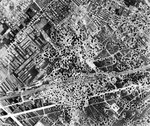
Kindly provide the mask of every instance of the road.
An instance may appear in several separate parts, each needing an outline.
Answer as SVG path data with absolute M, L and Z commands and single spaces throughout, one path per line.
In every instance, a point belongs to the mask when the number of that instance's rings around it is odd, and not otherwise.
M 131 70 L 129 70 L 121 72 L 116 73 L 115 76 L 120 75 L 125 75 L 138 72 L 139 71 L 144 71 L 150 68 L 150 64 L 147 65 L 142 67 L 141 67 Z
M 0 100 L 4 100 L 10 98 L 11 98 L 22 95 L 23 96 L 25 96 L 33 93 L 34 95 L 34 93 L 45 89 L 45 86 L 40 86 L 42 87 L 38 87 L 38 88 L 25 91 L 23 93 L 19 92 L 15 93 L 17 94 L 6 96 L 0 97 Z
M 51 105 L 45 106 L 38 108 L 25 111 L 16 113 L 11 113 L 7 115 L 3 116 L 0 117 L 1 118 L 5 118 L 19 116 L 17 115 L 25 114 L 31 112 L 37 111 L 40 110 L 45 109 L 56 106 L 57 105 L 59 104 L 53 104 Z M 19 124 L 19 126 L 20 126 L 20 125 Z
M 0 104 L 0 108 L 7 112 L 7 116 L 12 118 L 19 126 L 23 126 L 19 120 L 13 115 L 9 112 Z M 1 118 L 1 117 L 0 116 L 0 118 Z

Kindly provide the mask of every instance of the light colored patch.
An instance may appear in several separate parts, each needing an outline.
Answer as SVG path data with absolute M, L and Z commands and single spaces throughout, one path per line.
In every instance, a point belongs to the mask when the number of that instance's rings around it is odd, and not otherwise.
M 37 122 L 35 126 L 44 126 L 44 123 L 43 125 L 40 121 L 38 122 Z
M 150 0 L 145 0 L 145 2 L 146 2 L 149 7 L 150 5 Z
M 3 30 L 3 27 L 0 23 L 0 34 Z
M 86 62 L 91 68 L 95 70 L 96 68 L 96 67 L 93 62 L 92 60 L 88 59 L 87 58 Z
M 4 59 L 7 55 L 8 57 L 8 52 L 6 48 L 7 47 L 3 47 L 0 51 L 0 55 L 1 53 L 0 58 L 0 59 Z

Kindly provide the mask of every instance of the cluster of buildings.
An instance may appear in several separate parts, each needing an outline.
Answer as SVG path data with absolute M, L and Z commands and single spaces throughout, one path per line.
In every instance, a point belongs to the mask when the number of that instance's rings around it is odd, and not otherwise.
M 1 21 L 0 25 L 2 29 L 0 32 L 1 36 L 1 40 L 0 47 L 2 51 L 2 53 L 6 52 L 6 54 L 0 57 L 1 69 L 1 81 L 2 81 L 0 85 L 1 95 L 3 95 L 7 92 L 17 90 L 22 87 L 31 86 L 30 84 L 33 80 L 40 72 L 36 67 L 40 61 L 35 62 L 35 59 L 38 59 L 39 55 L 43 52 L 46 47 L 52 46 L 51 38 L 52 30 L 56 30 L 53 28 L 58 24 L 69 15 L 69 1 L 57 0 L 59 1 L 48 1 L 46 0 L 42 2 L 37 0 L 37 1 L 31 3 L 24 11 L 24 13 L 18 26 L 13 27 L 7 22 L 9 21 L 3 20 Z

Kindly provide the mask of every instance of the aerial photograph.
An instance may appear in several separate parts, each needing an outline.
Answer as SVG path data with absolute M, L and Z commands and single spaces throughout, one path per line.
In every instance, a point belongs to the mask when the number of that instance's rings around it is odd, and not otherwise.
M 150 0 L 0 0 L 0 126 L 150 126 Z

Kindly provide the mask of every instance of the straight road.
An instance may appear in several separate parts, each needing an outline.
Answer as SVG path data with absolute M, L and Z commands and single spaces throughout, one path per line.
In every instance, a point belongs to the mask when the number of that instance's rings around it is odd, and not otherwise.
M 51 105 L 45 106 L 38 108 L 25 111 L 17 113 L 11 113 L 7 115 L 3 116 L 0 117 L 1 118 L 7 118 L 13 116 L 14 116 L 14 117 L 19 115 L 24 114 L 31 112 L 38 111 L 38 110 L 50 108 L 55 106 L 59 104 L 53 104 Z

